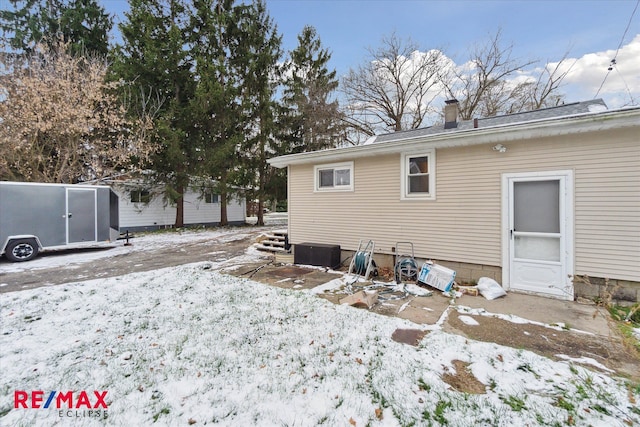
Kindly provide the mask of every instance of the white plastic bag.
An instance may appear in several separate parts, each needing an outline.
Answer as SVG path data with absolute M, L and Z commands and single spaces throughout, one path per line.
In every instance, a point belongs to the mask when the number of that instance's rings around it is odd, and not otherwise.
M 506 291 L 494 280 L 490 278 L 486 277 L 481 277 L 478 281 L 477 288 L 480 293 L 488 300 L 492 300 L 501 297 L 506 296 Z

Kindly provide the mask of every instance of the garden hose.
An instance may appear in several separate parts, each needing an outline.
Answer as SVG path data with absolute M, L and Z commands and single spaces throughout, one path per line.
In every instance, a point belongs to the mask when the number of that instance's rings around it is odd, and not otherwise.
M 368 254 L 365 252 L 361 251 L 356 253 L 355 258 L 354 264 L 355 268 L 355 273 L 359 275 L 363 275 L 366 273 L 368 261 Z

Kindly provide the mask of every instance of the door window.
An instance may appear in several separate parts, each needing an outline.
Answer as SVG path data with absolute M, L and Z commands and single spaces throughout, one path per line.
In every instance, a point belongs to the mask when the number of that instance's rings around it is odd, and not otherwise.
M 560 194 L 559 190 L 560 186 L 559 180 L 552 180 L 548 181 L 538 181 L 514 182 L 514 230 L 520 232 L 560 233 L 560 223 L 559 206 Z
M 514 257 L 520 259 L 561 262 L 560 237 L 560 180 L 555 180 L 514 182 L 514 216 L 513 220 L 514 244 Z

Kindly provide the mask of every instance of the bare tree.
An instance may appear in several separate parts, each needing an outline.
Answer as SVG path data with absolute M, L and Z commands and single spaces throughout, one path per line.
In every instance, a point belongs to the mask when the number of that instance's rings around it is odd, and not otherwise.
M 461 120 L 469 120 L 475 117 L 484 117 L 528 111 L 559 104 L 563 98 L 559 91 L 562 81 L 569 71 L 563 64 L 567 59 L 567 53 L 557 64 L 528 71 L 527 68 L 539 62 L 532 60 L 519 60 L 512 57 L 513 45 L 503 46 L 501 39 L 501 32 L 499 29 L 486 44 L 475 48 L 472 52 L 470 61 L 460 67 L 450 66 L 441 73 L 441 81 L 448 95 L 459 100 L 459 112 Z
M 148 114 L 135 121 L 127 119 L 125 109 L 118 101 L 115 91 L 111 91 L 116 83 L 105 83 L 107 63 L 99 57 L 75 57 L 67 53 L 66 45 L 60 44 L 50 48 L 42 46 L 25 59 L 6 53 L 0 58 L 0 62 L 3 72 L 0 76 L 0 170 L 0 179 L 70 183 L 103 177 L 130 164 L 132 158 L 142 161 L 146 160 L 154 147 L 144 143 L 144 133 L 149 131 L 152 122 Z
M 521 93 L 526 82 L 511 81 L 517 72 L 534 63 L 534 61 L 519 61 L 511 57 L 513 45 L 505 47 L 501 46 L 501 33 L 499 29 L 486 45 L 475 47 L 471 55 L 471 60 L 462 66 L 458 67 L 450 67 L 441 76 L 442 82 L 450 96 L 459 100 L 459 112 L 461 120 L 469 120 L 478 116 L 483 117 L 492 116 L 508 109 L 512 99 Z
M 382 46 L 375 50 L 369 49 L 370 56 L 365 64 L 351 70 L 342 81 L 342 90 L 346 99 L 345 113 L 348 126 L 356 133 L 370 136 L 383 131 L 396 131 L 414 129 L 423 126 L 427 115 L 433 112 L 431 105 L 434 98 L 439 94 L 438 86 L 438 76 L 443 56 L 439 50 L 421 51 L 412 40 L 403 41 L 393 34 L 382 39 Z
M 564 79 L 569 73 L 577 60 L 573 60 L 572 64 L 565 66 L 568 60 L 569 52 L 568 50 L 556 64 L 548 62 L 543 68 L 534 82 L 532 82 L 527 91 L 527 98 L 528 102 L 523 109 L 532 110 L 559 105 L 563 100 L 563 96 L 559 93 L 559 89 Z

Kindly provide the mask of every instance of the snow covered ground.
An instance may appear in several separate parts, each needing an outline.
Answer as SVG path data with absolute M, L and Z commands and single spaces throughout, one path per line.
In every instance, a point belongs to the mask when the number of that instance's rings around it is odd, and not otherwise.
M 422 425 L 437 424 L 544 425 L 558 423 L 607 426 L 640 423 L 639 389 L 629 389 L 624 381 L 571 365 L 571 360 L 555 362 L 526 351 L 468 340 L 442 332 L 436 325 L 417 348 L 393 342 L 390 335 L 397 328 L 414 328 L 422 326 L 348 307 L 335 306 L 314 295 L 341 284 L 332 282 L 309 291 L 288 291 L 216 273 L 216 268 L 254 260 L 263 254 L 250 248 L 244 256 L 214 263 L 204 263 L 0 295 L 2 333 L 0 337 L 0 425 L 165 425 L 218 423 L 222 425 Z M 249 228 L 150 234 L 137 239 L 132 247 L 45 257 L 23 264 L 2 264 L 2 271 L 69 267 L 127 251 L 148 251 L 200 240 L 227 242 L 243 239 L 257 230 Z M 43 390 L 43 405 L 52 391 L 101 392 L 106 391 L 107 419 L 103 411 L 89 413 L 85 405 L 77 410 L 58 412 L 54 399 L 48 409 L 14 409 L 14 392 Z M 475 395 L 455 391 L 441 378 L 455 372 L 455 359 L 470 363 L 469 370 L 487 387 L 487 394 Z M 460 316 L 466 324 L 476 322 L 469 316 Z
M 523 350 L 474 341 L 433 328 L 417 348 L 391 340 L 394 329 L 421 327 L 410 322 L 328 302 L 311 291 L 285 290 L 215 272 L 216 263 L 197 264 L 0 295 L 2 333 L 0 337 L 0 425 L 162 425 L 303 426 L 494 425 L 498 426 L 569 425 L 613 426 L 640 425 L 639 388 L 631 389 L 625 381 L 573 365 L 570 361 L 554 361 Z M 103 412 L 89 414 L 86 408 L 58 411 L 54 399 L 48 409 L 14 408 L 14 391 L 43 390 L 43 406 L 52 391 L 87 391 L 93 403 L 94 391 L 105 392 L 106 420 Z M 469 394 L 456 391 L 442 379 L 444 374 L 455 374 L 454 359 L 469 363 L 470 372 L 486 386 L 486 394 Z

